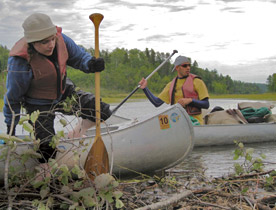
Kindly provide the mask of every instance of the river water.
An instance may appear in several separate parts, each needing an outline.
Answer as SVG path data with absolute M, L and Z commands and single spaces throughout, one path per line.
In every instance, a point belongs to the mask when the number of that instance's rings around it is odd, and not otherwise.
M 206 176 L 211 177 L 218 177 L 229 174 L 234 172 L 233 166 L 236 161 L 233 160 L 233 151 L 237 148 L 234 146 L 215 146 L 211 147 L 204 147 L 200 148 L 196 147 L 189 156 L 179 167 L 183 166 L 183 169 L 192 168 L 200 169 L 204 171 Z M 126 103 L 121 106 L 115 114 L 127 118 L 137 118 L 147 116 L 166 108 L 165 104 L 158 108 L 156 108 L 147 100 L 134 101 L 130 99 Z M 266 159 L 264 161 L 266 164 L 264 169 L 276 169 L 276 142 L 268 142 L 270 143 L 249 144 L 245 146 L 248 148 L 255 148 L 254 157 L 259 157 L 261 153 L 266 155 Z M 210 107 L 211 109 L 216 106 L 220 106 L 225 109 L 232 108 L 237 108 L 237 104 L 240 102 L 244 102 L 249 100 L 222 99 L 210 99 Z M 6 128 L 3 117 L 3 113 L 0 113 L 0 131 L 5 132 Z M 23 130 L 19 126 L 17 129 L 17 133 Z M 111 104 L 111 109 L 112 109 L 118 104 Z M 276 114 L 276 109 L 275 107 L 272 111 L 273 114 Z M 268 102 L 273 104 L 276 106 L 276 101 Z M 266 102 L 268 101 L 258 101 L 261 102 Z
M 232 146 L 213 146 L 211 147 L 198 147 L 194 148 L 188 159 L 181 164 L 176 168 L 182 168 L 186 170 L 192 169 L 205 171 L 205 175 L 208 177 L 220 177 L 234 172 L 234 168 L 233 166 L 235 162 L 241 163 L 241 160 L 234 161 L 233 158 L 234 157 L 233 152 L 238 147 Z M 130 102 L 122 105 L 122 107 L 115 113 L 123 117 L 131 118 L 143 115 L 151 115 L 159 110 L 165 109 L 166 105 L 165 104 L 158 108 L 156 108 L 148 101 L 143 101 L 137 102 Z M 265 154 L 267 158 L 263 160 L 266 162 L 265 169 L 269 170 L 272 169 L 276 169 L 276 136 L 275 138 L 275 142 L 252 144 L 244 145 L 248 148 L 254 148 L 254 157 L 260 157 L 261 154 Z M 210 110 L 216 106 L 220 106 L 226 109 L 233 108 L 237 109 L 237 104 L 240 102 L 246 102 L 249 100 L 223 99 L 210 99 Z M 260 102 L 267 103 L 271 103 L 275 105 L 275 108 L 271 110 L 273 114 L 276 114 L 276 101 L 271 102 L 267 101 L 257 101 Z M 256 101 L 250 100 L 250 102 L 258 102 Z

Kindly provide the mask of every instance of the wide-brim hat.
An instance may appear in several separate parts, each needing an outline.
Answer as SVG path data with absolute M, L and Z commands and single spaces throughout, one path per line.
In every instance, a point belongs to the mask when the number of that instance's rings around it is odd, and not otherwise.
M 57 33 L 57 31 L 56 27 L 52 22 L 49 16 L 45 14 L 39 13 L 35 13 L 26 18 L 22 25 L 22 26 L 24 29 L 24 36 L 28 43 L 29 43 L 42 40 L 53 35 Z

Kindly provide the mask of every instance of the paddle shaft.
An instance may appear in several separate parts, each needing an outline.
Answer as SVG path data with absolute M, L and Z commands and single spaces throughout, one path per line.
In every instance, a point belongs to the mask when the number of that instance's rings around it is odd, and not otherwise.
M 140 87 L 140 85 L 138 85 L 123 101 L 112 110 L 112 114 L 113 114 L 128 100 Z M 165 60 L 153 71 L 146 77 L 146 80 L 150 79 L 154 73 L 158 71 L 173 55 L 179 51 L 175 50 L 174 50 L 172 54 Z
M 95 72 L 95 100 L 96 118 L 96 137 L 101 136 L 100 135 L 100 125 L 101 121 L 100 104 L 100 72 Z M 98 58 L 99 56 L 99 26 L 103 18 L 104 17 L 100 14 L 93 14 L 88 18 L 94 23 L 95 29 L 95 57 Z M 94 138 L 96 139 L 98 138 Z

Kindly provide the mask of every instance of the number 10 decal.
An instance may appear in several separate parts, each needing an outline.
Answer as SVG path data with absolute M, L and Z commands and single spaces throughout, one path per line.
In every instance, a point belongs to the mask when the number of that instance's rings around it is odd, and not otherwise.
M 169 118 L 168 115 L 159 115 L 158 117 L 159 119 L 160 129 L 166 129 L 170 128 Z

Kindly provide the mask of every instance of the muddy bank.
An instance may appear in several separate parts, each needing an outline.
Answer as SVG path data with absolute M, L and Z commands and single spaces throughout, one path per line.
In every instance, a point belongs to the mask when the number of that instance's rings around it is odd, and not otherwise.
M 199 210 L 197 209 L 212 210 L 220 209 L 239 210 L 255 209 L 264 210 L 276 210 L 275 204 L 276 202 L 276 170 L 271 170 L 258 172 L 237 176 L 230 175 L 223 177 L 212 178 L 205 176 L 205 169 L 199 165 L 195 164 L 190 165 L 190 162 L 185 162 L 161 174 L 149 176 L 145 175 L 126 180 L 121 180 L 116 190 L 121 191 L 123 195 L 120 199 L 125 206 L 119 209 L 128 210 L 190 210 Z M 47 209 L 61 209 L 61 202 L 68 207 L 78 204 L 82 206 L 82 200 L 72 200 L 72 195 L 82 189 L 76 186 L 76 182 L 72 182 L 65 186 L 59 180 L 52 180 L 47 185 L 50 189 L 42 200 L 41 198 L 45 190 L 37 188 L 35 189 L 26 182 L 16 186 L 10 186 L 10 193 L 11 197 L 16 199 L 9 201 L 4 186 L 0 192 L 0 209 L 7 209 L 9 203 L 12 202 L 13 209 L 37 209 L 33 204 L 39 201 L 52 207 Z M 107 206 L 104 204 L 102 208 L 90 207 L 89 210 L 110 209 L 116 209 L 114 201 Z M 72 209 L 85 209 L 83 208 L 69 208 Z M 53 202 L 50 206 L 49 201 Z
M 276 191 L 276 174 L 275 170 L 271 170 L 260 173 L 256 173 L 240 176 L 231 176 L 210 179 L 204 175 L 204 171 L 198 167 L 187 169 L 183 169 L 183 164 L 176 167 L 166 172 L 164 177 L 155 176 L 150 178 L 135 180 L 128 182 L 122 182 L 119 187 L 123 194 L 122 200 L 125 205 L 124 209 L 136 209 L 143 210 L 150 209 L 171 210 L 206 209 L 210 210 L 221 209 L 262 209 L 264 210 L 275 209 L 276 197 L 275 193 Z M 268 176 L 272 178 L 271 182 L 267 181 Z

